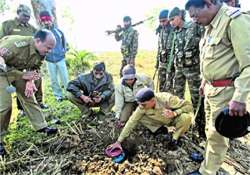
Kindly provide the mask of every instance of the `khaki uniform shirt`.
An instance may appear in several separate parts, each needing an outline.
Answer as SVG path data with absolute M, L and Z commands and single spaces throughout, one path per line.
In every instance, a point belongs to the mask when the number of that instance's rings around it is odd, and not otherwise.
M 136 75 L 136 81 L 133 86 L 132 88 L 131 88 L 124 84 L 124 82 L 120 82 L 120 84 L 116 87 L 115 92 L 115 104 L 116 114 L 116 118 L 119 118 L 121 114 L 122 108 L 123 110 L 124 103 L 129 102 L 135 102 L 135 96 L 137 92 L 141 89 L 145 87 L 150 87 L 148 88 L 154 89 L 154 85 L 153 81 L 150 77 L 143 75 Z
M 0 54 L 3 58 L 4 59 L 7 66 L 8 74 L 8 76 L 15 76 L 15 79 L 20 79 L 24 73 L 26 71 L 35 70 L 39 70 L 40 66 L 41 66 L 44 59 L 44 57 L 40 55 L 39 54 L 35 47 L 33 38 L 30 36 L 22 36 L 15 35 L 11 36 L 7 36 L 1 39 L 0 40 L 0 50 Z M 1 51 L 1 49 L 8 50 L 6 51 Z
M 16 17 L 14 20 L 9 20 L 2 23 L 0 29 L 0 39 L 4 37 L 4 36 L 11 35 L 16 35 L 29 36 L 33 36 L 36 31 L 35 27 L 29 24 L 23 24 L 18 21 Z
M 177 117 L 181 114 L 184 113 L 188 113 L 193 112 L 193 109 L 191 103 L 187 101 L 179 99 L 178 97 L 166 92 L 160 92 L 162 93 L 157 93 L 155 94 L 156 104 L 154 109 L 144 109 L 143 107 L 139 106 L 129 119 L 122 131 L 118 139 L 119 142 L 121 142 L 127 137 L 128 137 L 137 124 L 143 119 L 147 118 L 151 125 L 160 125 L 158 124 L 168 125 L 174 119 L 169 119 L 164 116 L 163 115 L 163 109 L 170 109 L 174 111 L 178 114 Z
M 200 43 L 200 47 L 201 71 L 203 78 L 209 83 L 210 81 L 224 79 L 233 77 L 235 74 L 240 73 L 240 76 L 237 77 L 234 82 L 235 90 L 232 100 L 240 102 L 245 102 L 248 94 L 250 90 L 250 14 L 241 14 L 238 9 L 222 5 L 222 6 L 210 24 L 206 29 L 205 34 Z M 214 88 L 215 93 L 218 93 L 225 88 Z

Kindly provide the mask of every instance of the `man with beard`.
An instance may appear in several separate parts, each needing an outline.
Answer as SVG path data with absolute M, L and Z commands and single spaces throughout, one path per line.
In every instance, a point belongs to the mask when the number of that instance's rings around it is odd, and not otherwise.
M 173 56 L 173 53 L 171 53 L 172 42 L 173 38 L 173 30 L 169 23 L 168 16 L 168 10 L 162 10 L 159 15 L 159 20 L 160 24 L 156 31 L 159 36 L 158 39 L 158 48 L 156 64 L 156 69 L 160 69 L 158 71 L 159 91 L 161 92 L 165 91 L 166 92 L 173 92 L 173 87 L 174 69 L 173 62 L 170 61 Z
M 29 23 L 30 18 L 31 14 L 31 11 L 29 7 L 23 4 L 20 4 L 17 9 L 17 16 L 15 19 L 11 20 L 4 21 L 1 26 L 0 33 L 0 39 L 4 37 L 4 36 L 13 35 L 29 36 L 33 36 L 35 34 L 36 30 L 36 28 L 30 24 Z M 48 108 L 46 104 L 43 104 L 42 80 L 42 78 L 39 78 L 41 79 L 35 81 L 36 86 L 38 90 L 36 91 L 35 96 L 38 103 L 42 109 L 46 109 Z M 17 97 L 17 107 L 21 116 L 25 114 L 20 102 L 19 101 Z
M 112 75 L 106 72 L 105 69 L 105 64 L 102 62 L 98 62 L 94 64 L 93 70 L 89 73 L 79 75 L 77 78 L 69 82 L 67 88 L 68 94 L 67 96 L 69 100 L 79 108 L 82 114 L 86 119 L 86 117 L 90 117 L 93 113 L 93 112 L 90 107 L 100 107 L 100 112 L 105 115 L 109 115 L 114 104 L 114 87 Z
M 24 109 L 26 114 L 35 130 L 39 132 L 43 132 L 49 134 L 55 134 L 58 130 L 55 128 L 49 128 L 41 111 L 40 107 L 36 101 L 33 94 L 37 90 L 34 81 L 40 78 L 40 76 L 37 72 L 40 68 L 44 59 L 45 54 L 51 51 L 55 44 L 55 39 L 54 34 L 47 30 L 39 30 L 33 37 L 29 36 L 6 36 L 0 40 L 0 155 L 6 154 L 6 152 L 3 144 L 4 138 L 7 132 L 12 110 L 12 100 L 11 93 L 16 91 L 17 97 L 20 101 Z
M 56 41 L 56 45 L 54 49 L 47 56 L 46 54 L 46 59 L 50 81 L 53 93 L 56 98 L 57 101 L 60 102 L 64 99 L 63 92 L 58 79 L 59 76 L 62 83 L 65 90 L 66 90 L 67 85 L 68 81 L 68 73 L 65 61 L 65 54 L 67 50 L 67 45 L 65 37 L 62 31 L 56 27 L 53 23 L 53 21 L 52 17 L 48 11 L 42 11 L 39 16 L 40 16 L 40 21 L 44 28 L 45 28 L 49 30 L 55 35 Z
M 198 171 L 190 173 L 192 175 L 215 175 L 222 164 L 229 146 L 229 139 L 219 134 L 215 128 L 215 120 L 218 115 L 225 107 L 229 107 L 229 115 L 233 117 L 242 117 L 246 112 L 246 105 L 247 97 L 250 91 L 250 56 L 249 52 L 250 48 L 250 15 L 242 12 L 237 8 L 230 7 L 224 4 L 222 4 L 220 0 L 189 0 L 186 4 L 186 10 L 188 10 L 191 18 L 199 24 L 206 26 L 205 33 L 200 42 L 200 57 L 201 63 L 202 85 L 200 88 L 205 96 L 206 128 L 206 133 L 207 139 L 205 153 L 205 158 Z
M 118 41 L 122 40 L 121 47 L 121 52 L 123 56 L 122 64 L 121 66 L 120 73 L 120 77 L 122 77 L 122 71 L 124 66 L 128 64 L 134 65 L 135 67 L 135 58 L 137 53 L 138 47 L 138 32 L 134 29 L 132 28 L 131 23 L 131 17 L 127 16 L 126 15 L 123 19 L 124 27 L 123 31 L 119 25 L 116 31 L 115 36 L 116 41 Z

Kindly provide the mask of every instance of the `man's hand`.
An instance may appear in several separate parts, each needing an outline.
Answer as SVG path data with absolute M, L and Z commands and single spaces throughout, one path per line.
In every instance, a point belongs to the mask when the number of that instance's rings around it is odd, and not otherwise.
M 241 116 L 241 117 L 245 115 L 247 113 L 246 109 L 246 105 L 245 103 L 241 103 L 236 101 L 231 100 L 229 103 L 229 115 L 232 116 Z
M 92 99 L 88 96 L 82 95 L 81 94 L 80 99 L 87 104 L 89 103 L 93 103 Z
M 199 88 L 199 94 L 200 96 L 204 96 L 204 90 L 206 83 L 206 82 L 207 81 L 203 80 L 202 79 L 201 84 Z
M 26 71 L 22 77 L 22 79 L 30 81 L 31 80 L 36 80 L 40 79 L 40 74 L 35 71 L 27 71 L 27 73 Z
M 102 97 L 101 96 L 97 96 L 93 98 L 94 103 L 100 103 L 102 99 Z
M 25 92 L 25 96 L 29 98 L 30 97 L 33 95 L 36 90 L 37 92 L 37 89 L 33 81 L 27 81 L 26 84 Z
M 177 113 L 169 109 L 164 109 L 163 112 L 163 114 L 166 118 L 171 119 L 177 116 Z
M 125 126 L 125 122 L 123 122 L 119 119 L 118 119 L 115 124 L 115 127 L 119 129 L 123 128 Z

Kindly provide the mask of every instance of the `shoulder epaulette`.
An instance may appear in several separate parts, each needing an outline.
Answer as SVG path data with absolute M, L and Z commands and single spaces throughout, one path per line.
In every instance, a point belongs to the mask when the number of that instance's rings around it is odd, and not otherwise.
M 15 42 L 15 46 L 18 48 L 28 46 L 29 44 L 30 43 L 24 40 L 20 40 L 22 41 L 17 41 Z
M 239 8 L 237 8 L 229 7 L 226 13 L 227 13 L 228 16 L 233 19 L 234 18 L 235 18 L 241 15 L 241 12 Z

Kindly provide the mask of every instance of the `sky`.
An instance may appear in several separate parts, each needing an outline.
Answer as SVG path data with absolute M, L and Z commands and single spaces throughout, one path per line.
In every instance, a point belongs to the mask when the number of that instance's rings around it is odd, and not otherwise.
M 78 49 L 83 49 L 96 52 L 101 51 L 118 51 L 120 47 L 120 43 L 115 41 L 114 36 L 107 36 L 104 31 L 115 29 L 118 24 L 122 25 L 122 20 L 123 16 L 128 15 L 132 17 L 132 23 L 140 21 L 148 17 L 152 12 L 156 12 L 156 21 L 158 18 L 159 10 L 164 9 L 171 9 L 176 6 L 183 8 L 186 0 L 88 0 L 55 0 L 56 2 L 57 13 L 59 28 L 63 30 L 69 42 Z M 146 23 L 134 28 L 139 32 L 139 49 L 152 50 L 157 49 L 157 37 L 153 29 Z M 30 6 L 30 0 L 12 0 L 11 8 L 13 13 L 19 3 L 23 3 Z M 250 10 L 249 0 L 240 0 L 243 10 Z M 4 18 L 12 18 L 14 13 L 10 14 L 6 13 L 7 17 Z M 65 18 L 66 13 L 71 18 Z M 73 19 L 73 24 L 71 23 L 69 19 Z M 30 21 L 34 23 L 34 18 Z

